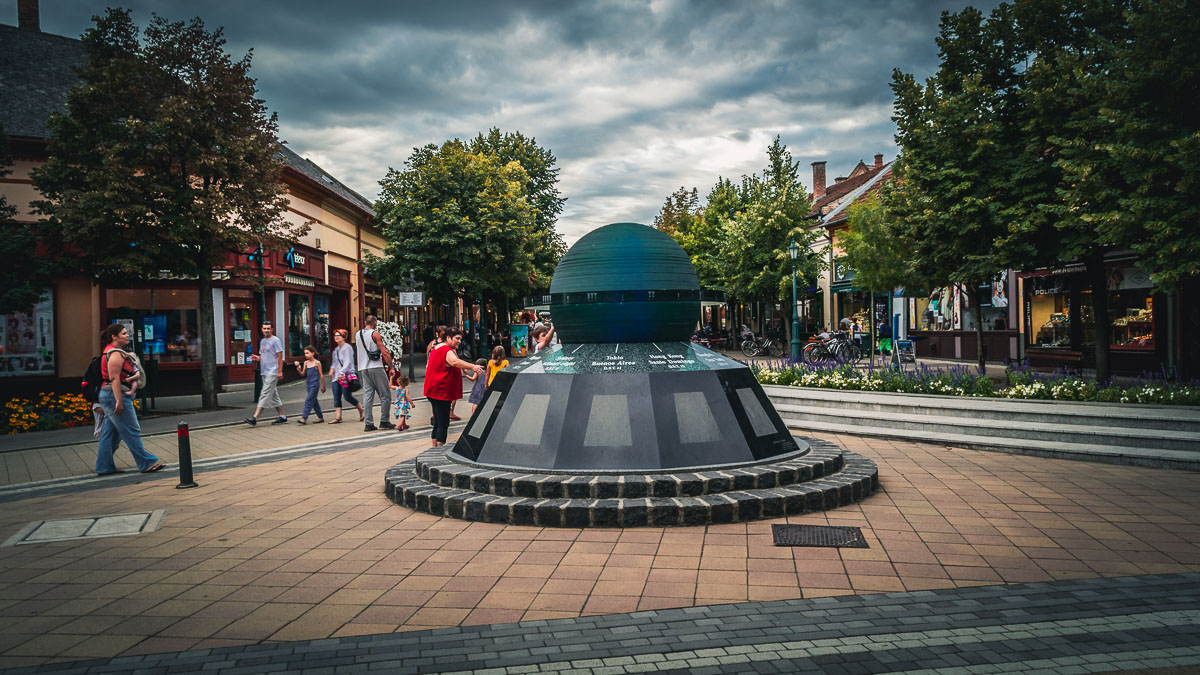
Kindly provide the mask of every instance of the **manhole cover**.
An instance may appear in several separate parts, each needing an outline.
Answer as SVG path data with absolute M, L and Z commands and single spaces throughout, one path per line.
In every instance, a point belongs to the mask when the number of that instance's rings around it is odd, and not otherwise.
M 27 524 L 18 532 L 0 545 L 7 546 L 133 535 L 156 531 L 166 511 L 161 509 L 150 512 L 111 515 L 47 521 L 38 521 Z
M 855 548 L 869 548 L 860 528 L 843 526 L 789 525 L 776 525 L 771 526 L 775 546 Z

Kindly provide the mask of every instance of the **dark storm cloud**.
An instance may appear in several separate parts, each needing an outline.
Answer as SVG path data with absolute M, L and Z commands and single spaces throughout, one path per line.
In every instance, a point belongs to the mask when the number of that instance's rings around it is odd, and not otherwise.
M 280 116 L 281 134 L 291 146 L 370 198 L 388 166 L 401 167 L 414 146 L 470 137 L 493 126 L 533 136 L 559 158 L 561 187 L 569 200 L 559 226 L 570 242 L 598 225 L 623 220 L 649 222 L 670 192 L 682 185 L 707 192 L 719 175 L 734 178 L 763 170 L 766 148 L 777 133 L 788 144 L 808 183 L 808 162 L 827 159 L 830 180 L 879 152 L 894 158 L 890 83 L 893 67 L 924 77 L 937 65 L 935 38 L 940 12 L 962 8 L 955 0 L 763 2 L 655 0 L 648 2 L 317 2 L 194 2 L 137 0 L 126 3 L 143 26 L 153 11 L 175 21 L 199 14 L 210 28 L 224 26 L 230 52 L 238 57 L 252 47 L 260 94 Z M 42 2 L 42 30 L 77 37 L 111 0 L 56 2 Z M 15 23 L 15 1 L 0 0 L 0 22 Z

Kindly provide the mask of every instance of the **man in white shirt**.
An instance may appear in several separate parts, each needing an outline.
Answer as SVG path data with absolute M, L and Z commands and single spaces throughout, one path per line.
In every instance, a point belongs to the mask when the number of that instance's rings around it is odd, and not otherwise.
M 392 358 L 376 328 L 377 320 L 375 316 L 369 314 L 364 321 L 365 327 L 357 332 L 355 341 L 356 345 L 357 371 L 363 386 L 364 431 L 376 431 L 373 416 L 373 403 L 376 396 L 380 398 L 380 421 L 378 428 L 390 429 L 395 427 L 390 420 L 392 407 L 391 392 L 388 379 L 388 369 L 392 367 Z
M 261 327 L 263 338 L 260 342 L 259 353 L 251 356 L 251 360 L 259 364 L 262 383 L 262 390 L 253 416 L 246 418 L 245 422 L 253 426 L 257 424 L 258 418 L 265 407 L 275 407 L 278 417 L 272 424 L 283 424 L 287 421 L 277 388 L 278 384 L 283 378 L 283 346 L 281 340 L 273 334 L 273 324 L 267 320 Z

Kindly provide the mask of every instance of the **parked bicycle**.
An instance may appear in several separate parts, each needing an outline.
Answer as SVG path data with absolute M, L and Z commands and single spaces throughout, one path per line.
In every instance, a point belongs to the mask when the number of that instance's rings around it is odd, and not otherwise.
M 740 346 L 742 352 L 745 356 L 752 357 L 767 354 L 773 357 L 781 357 L 785 351 L 785 346 L 782 340 L 771 336 L 755 337 L 753 333 L 743 326 L 742 339 Z
M 831 363 L 844 363 L 857 364 L 861 359 L 863 355 L 861 348 L 851 340 L 845 331 L 837 331 L 830 338 L 807 344 L 801 352 L 801 360 L 805 363 L 811 365 L 823 365 Z

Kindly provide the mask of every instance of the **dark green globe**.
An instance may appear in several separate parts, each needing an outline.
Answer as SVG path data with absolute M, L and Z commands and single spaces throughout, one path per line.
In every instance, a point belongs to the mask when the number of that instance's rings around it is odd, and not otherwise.
M 700 285 L 693 266 L 686 252 L 668 235 L 654 228 L 634 223 L 615 223 L 598 228 L 581 238 L 565 255 L 555 270 L 550 289 L 550 310 L 559 339 L 564 343 L 617 343 L 689 340 L 699 319 L 700 305 Z

